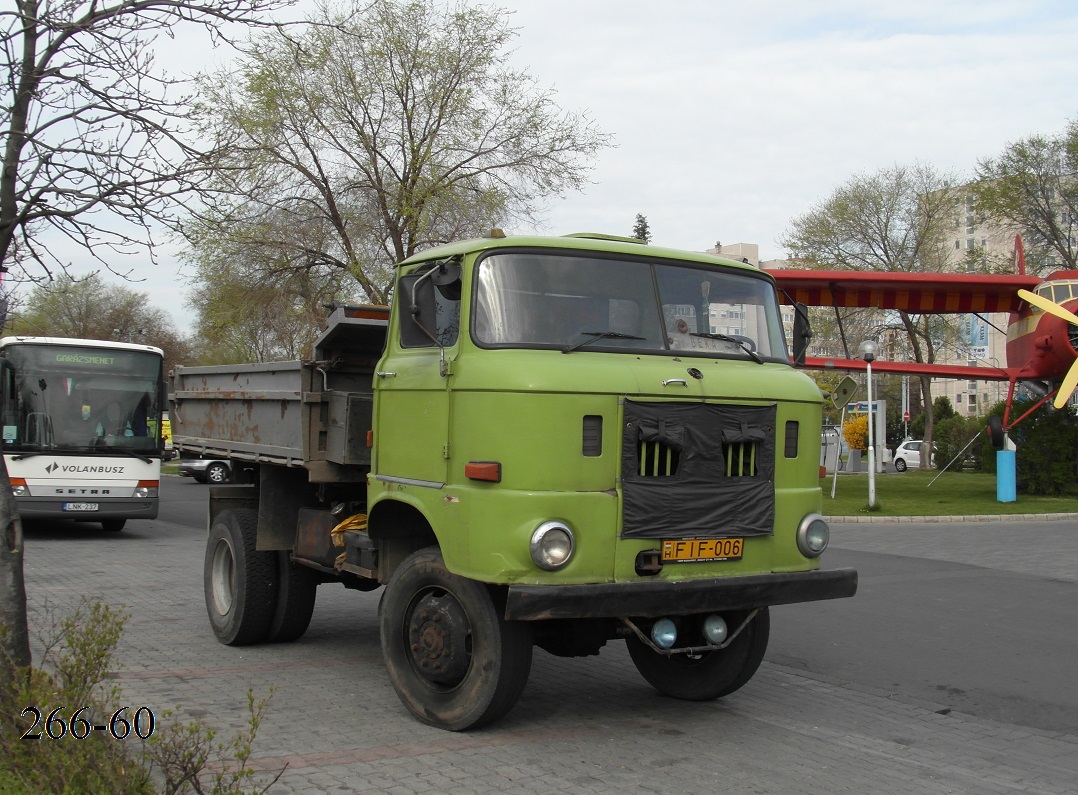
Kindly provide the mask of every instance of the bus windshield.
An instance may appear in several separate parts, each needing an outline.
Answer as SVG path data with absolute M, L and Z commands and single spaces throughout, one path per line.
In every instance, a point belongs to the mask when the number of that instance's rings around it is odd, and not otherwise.
M 766 278 L 744 270 L 670 260 L 618 259 L 574 254 L 507 252 L 493 254 L 482 260 L 477 271 L 472 331 L 475 340 L 480 346 L 554 348 L 568 353 L 584 349 L 634 353 L 648 353 L 789 362 L 774 285 Z
M 4 453 L 41 451 L 150 454 L 160 452 L 162 357 L 154 351 L 15 340 L 4 345 L 0 391 L 0 419 L 2 423 Z

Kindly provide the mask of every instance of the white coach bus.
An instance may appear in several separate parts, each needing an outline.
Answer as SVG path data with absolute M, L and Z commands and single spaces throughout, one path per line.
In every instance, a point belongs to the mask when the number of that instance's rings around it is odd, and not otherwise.
M 100 522 L 106 530 L 120 531 L 128 519 L 152 519 L 158 515 L 160 472 L 163 446 L 161 415 L 166 406 L 162 350 L 153 346 L 103 341 L 41 337 L 6 337 L 0 340 L 0 422 L 3 432 L 3 454 L 18 509 L 23 518 L 63 517 L 80 521 Z

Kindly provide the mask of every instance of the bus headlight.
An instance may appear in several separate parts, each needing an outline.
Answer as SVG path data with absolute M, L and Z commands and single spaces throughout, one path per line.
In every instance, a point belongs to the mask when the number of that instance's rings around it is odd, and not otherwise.
M 144 481 L 139 481 L 133 493 L 133 497 L 138 499 L 155 498 L 159 497 L 159 481 L 146 480 Z
M 819 514 L 814 513 L 805 516 L 801 521 L 797 530 L 796 541 L 798 549 L 805 557 L 812 558 L 820 556 L 829 544 L 829 527 L 824 517 Z
M 532 534 L 530 544 L 530 551 L 532 560 L 539 568 L 549 571 L 560 569 L 568 563 L 574 551 L 574 539 L 572 531 L 566 524 L 556 521 L 548 521 L 540 525 Z
M 15 497 L 21 497 L 30 496 L 30 491 L 24 478 L 12 477 L 10 481 L 14 498 Z

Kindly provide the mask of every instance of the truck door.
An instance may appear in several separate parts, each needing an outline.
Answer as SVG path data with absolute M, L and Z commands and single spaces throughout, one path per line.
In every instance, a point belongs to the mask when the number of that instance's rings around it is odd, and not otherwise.
M 377 410 L 373 472 L 376 476 L 441 485 L 447 480 L 450 373 L 449 363 L 454 357 L 459 336 L 460 306 L 460 268 L 453 262 L 423 263 L 399 279 L 395 300 L 397 305 L 396 322 L 375 378 Z

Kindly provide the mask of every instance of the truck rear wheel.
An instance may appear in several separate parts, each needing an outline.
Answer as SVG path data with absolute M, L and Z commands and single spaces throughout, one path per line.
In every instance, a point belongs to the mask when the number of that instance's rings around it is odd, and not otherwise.
M 291 642 L 301 637 L 306 632 L 313 614 L 317 594 L 318 576 L 312 569 L 293 563 L 289 551 L 278 551 L 277 555 L 278 561 L 278 588 L 275 611 L 267 638 L 271 642 Z
M 455 731 L 482 726 L 506 714 L 515 704 L 524 690 L 530 670 L 532 654 L 531 629 L 523 622 L 503 621 L 485 585 L 448 572 L 439 549 L 431 547 L 413 553 L 398 567 L 387 584 L 380 606 L 381 642 L 389 677 L 401 701 L 420 721 L 436 727 Z
M 641 675 L 659 692 L 679 699 L 699 701 L 712 700 L 732 693 L 749 681 L 757 670 L 763 658 L 768 643 L 770 623 L 768 608 L 763 608 L 726 649 L 693 655 L 682 654 L 668 655 L 658 654 L 633 635 L 627 641 L 630 656 Z M 733 620 L 727 617 L 731 627 L 739 625 L 745 614 L 740 614 Z
M 278 561 L 276 552 L 259 552 L 255 550 L 257 515 L 252 509 L 223 510 L 210 527 L 204 564 L 204 586 L 206 603 L 211 625 L 218 640 L 227 645 L 248 645 L 266 640 L 274 617 L 278 591 Z

